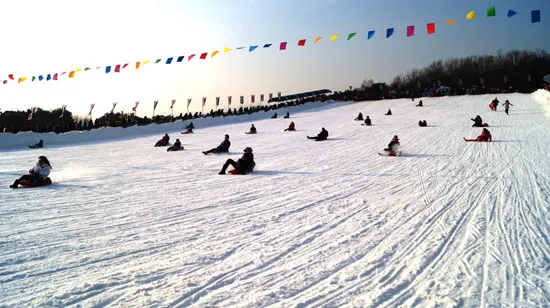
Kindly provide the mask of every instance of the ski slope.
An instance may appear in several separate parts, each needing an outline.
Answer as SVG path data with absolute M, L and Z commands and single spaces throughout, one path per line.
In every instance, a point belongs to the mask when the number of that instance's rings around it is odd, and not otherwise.
M 550 98 L 544 91 L 528 95 L 520 94 L 498 95 L 501 102 L 508 98 L 514 104 L 508 117 L 501 109 L 493 113 L 487 106 L 495 95 L 425 98 L 422 109 L 406 99 L 323 106 L 291 114 L 291 119 L 256 119 L 257 135 L 244 135 L 252 122 L 240 122 L 235 116 L 233 124 L 197 128 L 192 136 L 169 131 L 172 142 L 179 137 L 186 151 L 174 152 L 152 147 L 162 134 L 67 146 L 61 145 L 40 150 L 5 150 L 0 154 L 0 306 L 13 307 L 61 306 L 186 307 L 411 307 L 550 307 L 550 119 L 545 112 L 550 109 Z M 54 184 L 44 188 L 10 190 L 8 184 L 35 164 L 38 155 L 47 155 L 54 169 L 51 175 Z M 247 145 L 254 149 L 257 171 L 245 176 L 217 175 L 226 158 L 238 159 Z M 476 137 L 482 129 L 472 128 L 470 119 L 478 114 L 491 125 L 492 143 L 465 143 L 462 137 Z M 395 134 L 399 136 L 403 153 L 401 157 L 377 156 Z M 204 156 L 201 151 L 217 146 L 228 132 L 232 146 L 229 154 Z M 330 132 L 329 141 L 317 142 L 305 139 L 318 133 L 322 126 Z M 374 126 L 367 127 L 353 121 L 359 111 L 371 117 Z M 283 132 L 291 120 L 296 123 L 297 132 Z M 429 126 L 421 129 L 416 122 L 426 119 Z M 383 116 L 389 107 L 394 115 Z

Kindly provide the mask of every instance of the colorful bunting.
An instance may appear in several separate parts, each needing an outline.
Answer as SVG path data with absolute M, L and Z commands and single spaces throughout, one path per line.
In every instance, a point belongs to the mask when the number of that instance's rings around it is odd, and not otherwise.
M 111 112 L 112 113 L 114 113 L 114 110 L 118 102 L 114 102 L 113 105 Z
M 188 108 L 192 100 L 192 98 L 188 98 L 187 103 L 187 108 Z
M 272 44 L 270 43 L 268 44 L 264 44 L 263 48 L 268 48 L 272 46 Z
M 273 97 L 273 93 L 269 93 L 269 97 L 268 95 L 269 99 L 268 97 L 268 102 L 271 102 Z
M 216 106 L 219 106 L 220 97 L 216 97 Z
M 43 76 L 41 75 L 39 75 L 38 78 L 39 81 L 42 81 L 43 80 Z
M 388 38 L 392 36 L 394 32 L 394 28 L 388 28 L 386 31 L 386 38 Z
M 280 50 L 286 50 L 287 42 L 281 42 L 280 45 Z
M 232 49 L 228 47 L 225 47 L 224 49 L 224 53 L 231 51 Z
M 18 79 L 18 83 L 25 82 L 23 81 L 27 80 L 27 77 L 21 77 Z
M 302 39 L 298 41 L 298 46 L 305 46 L 306 42 L 306 39 Z
M 476 12 L 472 11 L 470 12 L 466 15 L 466 19 L 471 20 L 475 18 L 475 13 Z
M 91 70 L 91 68 L 87 67 L 83 70 L 86 71 Z
M 49 73 L 46 78 L 47 82 L 48 81 L 51 79 L 51 75 Z
M 184 56 L 180 56 L 177 58 L 177 62 L 182 62 L 184 58 Z
M 143 65 L 145 65 L 149 63 L 151 61 L 149 60 L 145 60 L 144 62 L 143 60 Z
M 206 59 L 208 53 L 206 51 L 204 54 L 203 52 L 200 56 L 200 59 L 204 59 L 202 60 Z
M 173 107 L 176 101 L 175 99 L 172 99 L 170 108 L 173 109 Z
M 407 26 L 407 37 L 414 36 L 414 25 L 409 25 L 411 26 Z
M 244 96 L 240 96 L 240 103 L 241 105 L 244 104 Z
M 156 101 L 154 101 L 154 105 L 153 112 L 154 112 L 158 104 L 158 100 Z
M 75 71 L 71 71 L 69 74 L 69 78 L 74 78 L 75 74 Z
M 10 74 L 8 75 L 9 79 L 14 80 L 14 75 L 12 74 Z
M 496 7 L 494 6 L 487 8 L 487 17 L 492 17 L 496 16 Z
M 31 110 L 30 114 L 29 114 L 27 119 L 28 121 L 32 120 L 33 116 L 34 112 L 35 114 L 36 108 L 37 107 L 32 107 Z
M 251 52 L 255 50 L 258 46 L 250 46 L 249 48 L 249 52 Z
M 216 51 L 212 52 L 211 56 L 212 58 L 219 53 L 219 51 Z
M 446 23 L 448 25 L 452 24 L 456 21 L 454 20 L 447 20 Z
M 195 56 L 195 54 L 191 54 L 193 55 L 188 56 L 188 61 L 191 61 Z
M 517 12 L 513 10 L 508 10 L 507 17 L 511 17 L 517 14 Z
M 435 33 L 435 23 L 428 23 L 427 26 L 427 34 L 430 35 L 434 33 Z
M 263 103 L 264 101 L 264 94 L 261 94 L 260 97 L 260 102 Z
M 202 97 L 202 105 L 204 108 L 207 98 L 207 97 Z
M 105 73 L 110 73 L 111 69 L 111 66 L 107 66 L 105 69 Z
M 138 100 L 137 102 L 136 100 L 135 105 L 132 109 L 133 112 L 135 113 L 137 110 L 137 108 L 140 102 Z
M 171 64 L 171 63 L 173 59 L 173 57 L 169 57 L 169 59 L 168 57 L 165 63 L 166 64 Z
M 316 39 L 315 37 L 314 44 L 316 44 L 318 42 L 323 38 L 321 37 L 317 37 Z
M 3 80 L 3 84 L 7 84 L 8 81 L 7 80 Z
M 354 31 L 353 33 L 349 33 L 347 39 L 348 41 L 356 35 L 356 34 Z
M 339 36 L 338 34 L 333 34 L 330 39 L 330 41 L 332 41 L 336 40 Z
M 531 13 L 531 22 L 533 23 L 537 23 L 541 21 L 540 12 L 540 10 L 532 10 Z
M 368 32 L 367 39 L 369 40 L 374 36 L 375 32 L 375 30 L 371 30 L 369 31 Z
M 75 72 L 79 72 L 83 70 L 82 69 L 77 67 L 75 70 Z
M 115 66 L 115 68 L 114 72 L 119 73 L 120 73 L 121 65 L 119 64 Z

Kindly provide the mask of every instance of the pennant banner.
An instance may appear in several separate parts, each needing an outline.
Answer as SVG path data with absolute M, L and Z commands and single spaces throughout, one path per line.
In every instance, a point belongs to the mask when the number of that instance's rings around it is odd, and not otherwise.
M 207 97 L 203 97 L 202 100 L 202 105 L 204 108 L 206 101 Z
M 220 97 L 216 97 L 216 106 L 219 106 Z
M 133 112 L 135 113 L 137 110 L 137 108 L 140 102 L 138 100 L 137 102 L 136 100 L 135 105 L 132 109 Z
M 386 31 L 386 38 L 388 38 L 392 36 L 394 32 L 394 28 L 388 28 Z
M 233 96 L 228 96 L 228 105 L 231 105 L 232 97 Z
M 261 94 L 260 97 L 260 102 L 263 103 L 264 101 L 264 94 Z
M 32 120 L 34 114 L 36 109 L 36 107 L 32 107 L 31 110 L 31 111 L 27 118 L 28 121 Z
M 407 26 L 407 37 L 414 36 L 414 25 L 409 25 L 411 26 Z
M 269 95 L 268 102 L 272 102 L 273 94 L 274 93 L 269 93 Z
M 240 96 L 240 103 L 241 105 L 244 104 L 244 96 Z
M 92 115 L 92 111 L 95 106 L 95 104 L 91 104 L 90 108 L 90 112 L 88 114 L 90 117 Z
M 187 108 L 188 108 L 192 100 L 191 98 L 188 98 L 187 103 Z
M 171 102 L 171 104 L 170 108 L 173 109 L 173 107 L 176 101 L 174 98 Z
M 112 113 L 114 113 L 114 110 L 117 104 L 117 102 L 114 102 L 113 105 L 111 112 Z
M 153 110 L 154 112 L 158 104 L 158 101 L 154 101 L 154 106 Z
M 251 95 L 251 103 L 255 103 L 255 95 Z

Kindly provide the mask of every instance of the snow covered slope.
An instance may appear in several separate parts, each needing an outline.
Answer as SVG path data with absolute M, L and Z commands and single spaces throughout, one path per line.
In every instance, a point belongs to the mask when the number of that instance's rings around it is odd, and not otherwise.
M 17 307 L 46 306 L 204 307 L 303 307 L 310 306 L 387 307 L 408 306 L 437 307 L 546 307 L 550 306 L 550 121 L 544 114 L 542 95 L 499 95 L 501 101 L 508 99 L 514 104 L 509 115 L 490 111 L 487 105 L 495 95 L 434 98 L 423 98 L 425 107 L 415 108 L 411 100 L 391 100 L 350 104 L 335 108 L 327 107 L 293 114 L 291 119 L 255 120 L 259 135 L 244 135 L 251 123 L 243 122 L 196 129 L 195 135 L 170 135 L 181 139 L 186 151 L 170 152 L 152 146 L 159 136 L 32 150 L 0 152 L 0 306 Z M 32 189 L 11 190 L 7 188 L 16 177 L 29 169 L 40 155 L 47 155 L 53 166 L 53 186 Z M 238 159 L 247 145 L 253 147 L 258 170 L 247 176 L 217 175 L 226 158 Z M 493 143 L 465 143 L 461 138 L 478 136 L 482 129 L 472 127 L 471 118 L 478 114 L 492 126 Z M 401 138 L 402 157 L 381 157 L 377 155 L 396 133 Z M 231 154 L 205 156 L 200 152 L 220 144 L 225 133 L 231 134 Z M 323 126 L 330 132 L 329 140 L 319 143 L 305 138 L 318 133 Z M 372 128 L 352 121 L 359 111 L 372 118 Z M 291 120 L 296 123 L 297 132 L 282 132 Z M 418 128 L 417 121 L 426 119 L 430 127 Z M 382 115 L 391 107 L 393 116 Z

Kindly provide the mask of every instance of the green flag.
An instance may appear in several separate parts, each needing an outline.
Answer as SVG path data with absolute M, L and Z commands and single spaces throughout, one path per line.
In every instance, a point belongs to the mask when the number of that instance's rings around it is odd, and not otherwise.
M 496 10 L 495 6 L 493 6 L 487 9 L 487 16 L 490 17 L 496 16 Z
M 84 69 L 84 71 L 91 70 L 91 68 L 87 67 Z
M 32 81 L 35 81 L 36 77 L 34 76 L 32 76 Z
M 159 63 L 162 59 L 158 59 L 154 62 L 156 63 Z
M 348 36 L 347 40 L 349 40 L 355 36 L 356 35 L 355 31 L 354 33 L 349 33 Z

